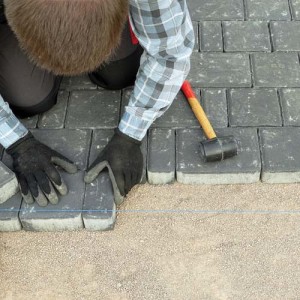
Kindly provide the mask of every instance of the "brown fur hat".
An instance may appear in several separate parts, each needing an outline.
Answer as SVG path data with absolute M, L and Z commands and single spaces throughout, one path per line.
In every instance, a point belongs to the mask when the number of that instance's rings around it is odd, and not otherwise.
M 113 51 L 117 46 L 119 42 L 123 27 L 128 16 L 128 0 L 5 0 L 5 10 L 8 22 L 18 39 L 21 47 L 35 64 L 58 75 L 75 75 L 92 71 L 98 67 L 109 58 Z

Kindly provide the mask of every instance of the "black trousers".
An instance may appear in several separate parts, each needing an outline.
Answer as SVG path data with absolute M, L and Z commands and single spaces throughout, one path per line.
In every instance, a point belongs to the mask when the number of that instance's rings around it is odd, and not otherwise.
M 45 112 L 51 108 L 56 103 L 58 92 L 62 78 L 53 74 L 34 65 L 20 48 L 16 37 L 7 24 L 0 24 L 0 93 L 6 102 L 8 102 L 12 110 L 18 117 L 22 118 Z M 97 85 L 107 89 L 118 90 L 134 84 L 136 76 L 140 63 L 140 58 L 144 50 L 138 45 L 127 47 L 128 51 L 124 55 L 124 48 L 121 44 L 122 54 L 120 50 L 120 59 L 115 59 L 104 65 L 94 72 L 89 75 L 91 81 Z M 123 37 L 128 45 L 127 36 L 127 32 Z

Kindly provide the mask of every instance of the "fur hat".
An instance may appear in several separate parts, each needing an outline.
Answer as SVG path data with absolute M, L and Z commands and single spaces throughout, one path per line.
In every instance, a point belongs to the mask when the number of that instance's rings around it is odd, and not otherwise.
M 5 6 L 5 10 L 8 23 L 16 35 L 21 47 L 27 54 L 30 59 L 37 65 L 52 72 L 57 75 L 76 75 L 93 71 L 103 63 L 108 60 L 111 55 L 113 50 L 117 47 L 121 36 L 122 30 L 128 16 L 128 0 L 4 0 Z

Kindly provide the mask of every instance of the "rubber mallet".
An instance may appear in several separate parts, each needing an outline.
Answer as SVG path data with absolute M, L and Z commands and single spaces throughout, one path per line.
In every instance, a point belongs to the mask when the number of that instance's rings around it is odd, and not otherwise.
M 200 142 L 200 153 L 202 157 L 205 162 L 214 162 L 223 160 L 237 155 L 237 142 L 233 136 L 221 137 L 217 137 L 215 132 L 203 109 L 200 104 L 195 95 L 189 81 L 185 81 L 183 84 L 181 89 L 188 101 L 191 107 L 203 130 L 207 140 Z

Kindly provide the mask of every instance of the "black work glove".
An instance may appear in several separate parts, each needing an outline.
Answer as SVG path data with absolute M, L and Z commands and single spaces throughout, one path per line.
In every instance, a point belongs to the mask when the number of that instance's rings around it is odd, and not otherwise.
M 130 137 L 124 134 L 117 128 L 113 137 L 97 158 L 89 168 L 84 178 L 86 183 L 90 183 L 95 180 L 101 171 L 106 167 L 108 162 L 111 169 L 118 188 L 122 196 L 126 196 L 133 186 L 139 183 L 141 179 L 143 167 L 143 156 L 140 148 L 141 142 Z
M 56 205 L 58 202 L 58 197 L 54 187 L 62 195 L 66 195 L 68 191 L 66 184 L 63 181 L 55 165 L 60 166 L 69 173 L 74 173 L 77 171 L 77 167 L 69 160 L 57 152 L 36 140 L 30 132 L 7 149 L 6 148 L 7 153 L 11 155 L 13 159 L 13 170 L 16 174 L 22 195 L 26 203 L 31 204 L 35 199 L 40 206 L 46 206 L 49 202 Z

